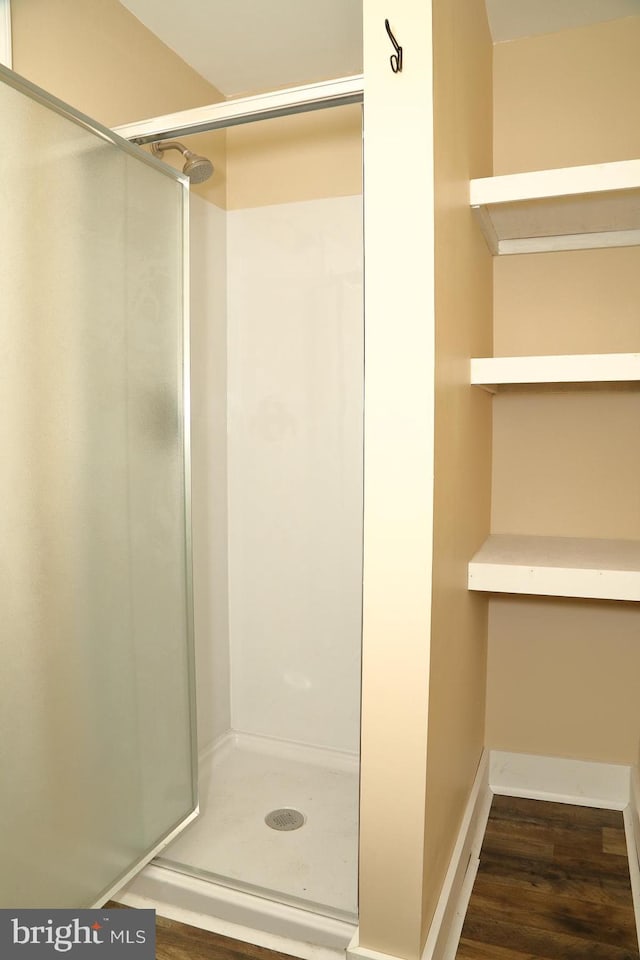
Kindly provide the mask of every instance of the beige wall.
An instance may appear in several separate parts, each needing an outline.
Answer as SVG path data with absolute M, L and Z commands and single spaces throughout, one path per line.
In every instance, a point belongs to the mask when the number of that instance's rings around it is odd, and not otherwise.
M 227 131 L 228 170 L 227 207 L 234 209 L 330 197 L 356 195 L 362 192 L 362 108 L 358 104 L 233 127 Z
M 635 247 L 547 253 L 524 256 L 504 256 L 494 258 L 494 351 L 496 356 L 620 352 L 636 352 L 639 346 L 640 330 L 638 307 L 640 300 L 640 251 Z
M 640 397 L 636 387 L 614 385 L 607 387 L 532 390 L 525 388 L 509 391 L 494 400 L 494 466 L 492 531 L 498 533 L 560 536 L 640 539 Z
M 638 645 L 640 628 L 636 603 L 566 600 L 558 598 L 504 598 L 491 604 L 488 685 L 487 743 L 494 749 L 616 763 L 637 763 L 640 720 Z
M 116 0 L 11 0 L 14 70 L 107 126 L 113 126 L 160 114 L 202 105 L 223 98 L 220 93 L 160 41 Z
M 487 713 L 487 745 L 500 749 L 617 762 L 637 762 L 640 715 L 633 689 L 640 674 L 640 645 L 631 641 L 640 634 L 640 612 L 634 605 L 563 600 L 495 598 L 491 601 Z M 516 388 L 494 398 L 492 530 L 498 532 L 597 537 L 640 538 L 640 395 L 627 387 L 558 388 Z M 640 156 L 640 127 L 635 118 L 640 87 L 640 17 L 497 45 L 494 54 L 494 161 L 496 173 L 630 158 Z M 639 347 L 640 247 L 495 258 L 494 265 L 494 343 L 496 355 L 637 351 Z
M 436 374 L 434 551 L 425 826 L 425 883 L 423 893 L 423 937 L 431 920 L 484 744 L 484 727 L 488 600 L 467 590 L 467 562 L 489 533 L 491 468 L 491 401 L 489 395 L 469 387 L 469 357 L 491 355 L 492 277 L 491 257 L 468 208 L 468 179 L 492 174 L 491 44 L 483 0 L 440 0 L 434 4 L 436 264 Z
M 494 174 L 499 174 L 635 158 L 640 157 L 640 126 L 637 121 L 637 106 L 640 95 L 640 70 L 637 65 L 640 46 L 640 16 L 495 45 L 494 62 Z
M 222 100 L 221 94 L 149 31 L 116 0 L 11 0 L 13 67 L 17 72 L 77 109 L 108 127 Z M 221 207 L 225 205 L 226 184 L 225 167 L 225 133 L 220 132 L 189 138 L 189 146 L 208 155 L 217 167 L 213 179 L 193 190 Z M 167 161 L 179 167 L 180 156 L 176 152 L 175 157 L 167 156 Z

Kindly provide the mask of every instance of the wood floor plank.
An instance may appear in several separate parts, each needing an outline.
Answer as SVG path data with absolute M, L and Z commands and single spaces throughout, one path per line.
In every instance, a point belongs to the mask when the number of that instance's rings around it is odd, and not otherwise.
M 577 937 L 506 922 L 497 922 L 481 915 L 472 915 L 467 917 L 462 935 L 469 940 L 495 946 L 518 950 L 525 955 L 529 954 L 539 960 L 638 960 L 638 952 L 611 944 L 590 941 Z
M 291 960 L 289 955 L 270 950 L 161 917 L 156 917 L 156 960 Z
M 627 858 L 628 854 L 626 841 L 626 837 L 624 829 L 608 827 L 604 827 L 602 831 L 602 849 L 604 853 L 621 856 Z
M 512 840 L 525 844 L 529 842 L 546 845 L 551 844 L 558 844 L 574 847 L 578 846 L 582 850 L 602 852 L 603 840 L 603 827 L 569 826 L 563 824 L 511 820 L 495 820 L 491 819 L 488 823 L 484 841 L 488 849 L 495 839 L 505 840 Z
M 586 911 L 584 903 L 570 896 L 551 895 L 537 890 L 520 891 L 517 897 L 513 897 L 513 891 L 504 885 L 497 885 L 478 875 L 473 893 L 474 908 L 488 915 L 497 916 L 506 921 L 544 929 L 549 931 L 632 948 L 637 947 L 637 941 L 632 904 L 620 906 L 590 904 Z
M 578 869 L 578 864 L 582 863 L 586 872 L 589 864 L 592 870 L 602 874 L 628 875 L 628 864 L 626 856 L 620 857 L 618 850 L 621 841 L 619 836 L 616 844 L 616 854 L 603 850 L 603 828 L 593 829 L 578 828 L 568 829 L 556 824 L 546 825 L 538 818 L 537 822 L 495 821 L 490 817 L 483 844 L 483 855 L 508 853 L 526 858 L 529 854 L 531 860 L 552 859 L 570 864 L 572 870 Z M 622 828 L 608 828 L 611 843 L 615 843 L 614 837 Z M 623 828 L 620 836 L 625 837 Z M 621 814 L 617 813 L 621 823 Z
M 524 953 L 508 948 L 484 944 L 462 938 L 460 942 L 457 955 L 455 960 L 540 960 L 540 958 L 529 953 Z
M 486 838 L 483 850 L 486 854 L 499 855 L 511 855 L 520 857 L 525 860 L 552 862 L 554 857 L 554 843 L 547 841 L 542 841 L 524 837 L 506 836 L 494 833 Z
M 597 903 L 619 905 L 626 905 L 629 901 L 629 881 L 624 875 L 595 875 L 592 866 L 582 872 L 578 869 L 568 870 L 554 862 L 546 864 L 539 861 L 532 863 L 518 857 L 483 854 L 478 873 L 491 876 L 494 882 L 514 887 L 514 896 L 520 888 L 538 889 L 553 895 L 565 893 L 587 903 Z
M 556 843 L 554 850 L 554 862 L 570 871 L 581 871 L 586 875 L 590 870 L 594 877 L 604 875 L 622 877 L 629 883 L 629 870 L 627 858 L 601 852 L 585 851 L 566 844 Z
M 528 820 L 532 822 L 563 824 L 569 827 L 592 827 L 619 826 L 620 818 L 620 811 L 560 803 L 550 803 L 546 801 L 495 795 L 492 802 L 491 815 L 493 819 L 515 819 L 521 822 Z

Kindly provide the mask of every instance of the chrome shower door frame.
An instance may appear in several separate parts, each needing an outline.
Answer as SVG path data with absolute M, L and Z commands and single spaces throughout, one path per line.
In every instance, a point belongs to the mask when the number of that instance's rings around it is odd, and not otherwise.
M 363 102 L 364 96 L 363 75 L 356 75 L 323 82 L 298 86 L 252 96 L 234 99 L 117 126 L 113 129 L 118 135 L 134 143 L 141 144 L 173 139 L 247 123 Z
M 192 800 L 189 811 L 156 841 L 107 887 L 102 889 L 93 903 L 76 904 L 72 906 L 99 907 L 174 840 L 199 814 L 197 771 L 198 764 L 193 606 L 193 582 L 191 512 L 190 358 L 189 215 L 189 182 L 188 178 L 95 120 L 76 110 L 46 91 L 20 76 L 2 63 L 2 58 L 11 60 L 10 25 L 10 0 L 0 0 L 0 82 L 40 104 L 153 169 L 161 176 L 175 182 L 182 194 L 178 217 L 180 224 L 178 231 L 182 254 L 177 261 L 182 272 L 180 306 L 176 318 L 182 353 L 179 364 L 183 418 L 180 426 L 182 437 L 182 480 L 184 491 L 184 546 L 185 556 L 184 573 L 186 670 L 185 680 L 188 702 L 187 726 L 190 740 L 191 786 Z

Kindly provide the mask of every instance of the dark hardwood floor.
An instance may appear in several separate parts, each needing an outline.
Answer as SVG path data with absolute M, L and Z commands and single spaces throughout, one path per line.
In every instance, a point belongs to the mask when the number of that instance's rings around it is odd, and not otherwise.
M 294 960 L 289 955 L 220 935 L 156 915 L 156 960 Z M 111 901 L 106 906 L 110 909 L 123 908 L 121 904 Z
M 480 858 L 480 863 L 455 960 L 640 960 L 632 899 L 622 812 L 497 796 L 493 800 Z
M 287 955 L 176 922 L 160 917 L 156 917 L 156 960 L 292 960 Z

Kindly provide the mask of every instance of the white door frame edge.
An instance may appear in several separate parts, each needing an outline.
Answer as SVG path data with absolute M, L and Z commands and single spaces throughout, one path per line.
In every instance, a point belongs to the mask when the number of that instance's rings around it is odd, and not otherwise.
M 11 9 L 10 0 L 0 0 L 0 63 L 9 68 L 12 68 L 12 44 L 11 21 Z

